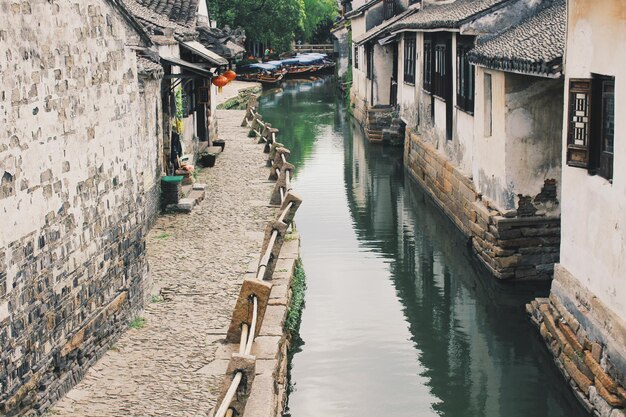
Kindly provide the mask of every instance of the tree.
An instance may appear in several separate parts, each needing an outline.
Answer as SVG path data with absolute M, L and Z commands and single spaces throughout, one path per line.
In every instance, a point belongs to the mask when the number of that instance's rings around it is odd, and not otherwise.
M 208 5 L 211 18 L 216 21 L 218 27 L 230 26 L 244 28 L 248 39 L 258 41 L 271 46 L 279 52 L 289 50 L 296 34 L 300 34 L 305 42 L 311 41 L 319 27 L 332 21 L 337 13 L 337 7 L 336 0 L 210 0 Z
M 309 43 L 316 43 L 330 40 L 330 28 L 332 27 L 334 20 L 338 13 L 337 0 L 304 0 L 304 7 L 305 15 L 301 29 L 302 41 Z

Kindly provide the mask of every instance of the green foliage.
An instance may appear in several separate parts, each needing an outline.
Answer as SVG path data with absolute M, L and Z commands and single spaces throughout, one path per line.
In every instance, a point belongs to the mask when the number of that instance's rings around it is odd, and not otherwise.
M 183 105 L 184 107 L 183 99 L 183 95 L 182 88 L 178 87 L 175 91 L 176 114 L 176 118 L 180 120 L 183 118 Z
M 302 41 L 306 42 L 310 41 L 319 29 L 330 25 L 337 14 L 337 3 L 333 0 L 216 0 L 209 2 L 211 18 L 217 22 L 218 27 L 230 26 L 244 28 L 248 39 L 258 41 L 270 46 L 278 52 L 291 50 L 291 44 L 296 38 L 296 34 L 303 37 Z
M 300 325 L 302 312 L 305 302 L 306 278 L 302 263 L 300 259 L 296 261 L 292 283 L 292 296 L 290 305 L 287 314 L 287 318 L 285 322 L 285 326 L 291 333 L 293 335 L 298 333 Z
M 304 0 L 305 12 L 305 16 L 302 23 L 301 33 L 303 42 L 312 43 L 325 42 L 329 41 L 330 29 L 334 20 L 338 13 L 336 0 Z
M 140 329 L 144 327 L 146 322 L 145 318 L 141 317 L 142 316 L 137 316 L 133 318 L 129 324 L 129 328 L 134 329 Z
M 160 295 L 152 295 L 151 298 L 151 303 L 162 303 L 164 300 L 162 296 Z

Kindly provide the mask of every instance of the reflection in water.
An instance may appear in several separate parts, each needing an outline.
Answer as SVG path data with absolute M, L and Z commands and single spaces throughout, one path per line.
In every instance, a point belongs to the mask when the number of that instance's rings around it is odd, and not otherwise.
M 260 100 L 263 117 L 280 130 L 279 138 L 292 152 L 290 159 L 298 169 L 295 188 L 305 199 L 297 217 L 308 287 L 301 331 L 304 344 L 293 360 L 292 379 L 295 388 L 288 399 L 292 417 L 343 416 L 492 416 L 575 417 L 584 415 L 558 374 L 538 336 L 526 318 L 523 307 L 527 301 L 546 292 L 547 288 L 504 285 L 483 274 L 472 260 L 464 238 L 404 174 L 401 150 L 370 146 L 339 104 L 332 79 L 286 83 Z

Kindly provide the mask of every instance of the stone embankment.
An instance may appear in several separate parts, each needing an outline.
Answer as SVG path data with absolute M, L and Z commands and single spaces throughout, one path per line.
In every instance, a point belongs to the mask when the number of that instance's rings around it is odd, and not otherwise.
M 564 286 L 576 288 L 572 277 L 561 267 L 557 265 L 557 279 L 553 283 L 550 298 L 539 298 L 526 305 L 526 309 L 532 321 L 539 329 L 540 333 L 548 347 L 558 368 L 569 383 L 578 399 L 591 415 L 601 417 L 626 417 L 626 377 L 623 353 L 619 349 L 619 335 L 624 335 L 624 329 L 619 325 L 622 321 L 610 312 L 603 309 L 594 296 L 589 304 L 583 304 L 584 290 L 578 288 L 576 302 L 559 297 Z M 576 306 L 574 310 L 578 317 L 571 313 L 561 300 L 567 300 L 569 307 Z M 597 323 L 594 319 L 595 316 L 602 318 Z
M 434 146 L 423 139 L 414 131 L 407 129 L 406 134 L 404 158 L 405 165 L 412 176 L 428 193 L 435 202 L 465 235 L 471 240 L 472 248 L 478 259 L 495 278 L 506 280 L 547 280 L 553 277 L 554 264 L 559 261 L 560 235 L 560 217 L 543 214 L 533 209 L 524 209 L 521 203 L 519 209 L 506 212 L 498 211 L 487 199 L 478 193 L 472 180 L 437 152 Z M 547 180 L 542 191 L 543 197 L 556 199 L 556 186 L 554 181 Z
M 231 352 L 238 347 L 224 343 L 243 278 L 256 270 L 267 223 L 274 218 L 277 209 L 267 205 L 275 183 L 267 180 L 266 156 L 256 141 L 247 137 L 248 129 L 240 127 L 245 111 L 219 111 L 220 139 L 225 139 L 226 145 L 214 168 L 200 170 L 196 181 L 207 184 L 206 197 L 190 214 L 166 215 L 159 217 L 147 240 L 149 264 L 154 285 L 152 300 L 141 315 L 131 322 L 132 326 L 87 373 L 83 380 L 48 412 L 51 416 L 205 416 L 215 404 L 221 391 Z M 263 326 L 252 351 L 257 358 L 256 376 L 248 406 L 255 417 L 276 416 L 283 406 L 287 340 L 282 331 L 290 295 L 290 280 L 298 254 L 299 240 L 293 234 L 284 244 L 275 268 L 272 290 Z

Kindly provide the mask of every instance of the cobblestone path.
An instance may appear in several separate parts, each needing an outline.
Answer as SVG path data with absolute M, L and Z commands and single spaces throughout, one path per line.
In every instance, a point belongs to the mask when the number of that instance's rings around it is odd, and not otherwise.
M 145 320 L 144 328 L 130 328 L 98 363 L 89 370 L 85 378 L 49 411 L 48 415 L 86 417 L 109 416 L 204 416 L 215 402 L 225 369 L 215 361 L 215 353 L 225 335 L 243 276 L 250 262 L 258 259 L 264 227 L 275 211 L 267 206 L 273 184 L 268 182 L 262 147 L 247 137 L 247 130 L 239 127 L 244 111 L 220 111 L 218 115 L 220 137 L 226 140 L 225 151 L 219 156 L 215 167 L 201 170 L 196 181 L 208 185 L 205 199 L 192 213 L 161 216 L 147 238 L 148 254 L 154 287 L 153 294 L 163 293 L 166 299 L 149 301 L 142 316 Z

